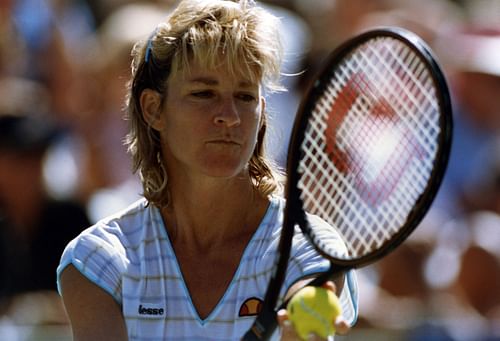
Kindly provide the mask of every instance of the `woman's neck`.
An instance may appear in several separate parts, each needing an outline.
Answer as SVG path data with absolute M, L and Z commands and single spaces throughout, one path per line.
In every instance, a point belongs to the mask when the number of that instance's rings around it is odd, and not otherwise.
M 162 210 L 162 214 L 166 228 L 173 242 L 180 243 L 185 247 L 191 247 L 196 250 L 213 247 L 217 245 L 223 245 L 229 240 L 243 235 L 247 236 L 252 234 L 257 229 L 269 201 L 258 193 L 250 178 L 241 177 L 228 180 L 217 179 L 210 181 L 194 183 L 190 182 L 184 183 L 182 188 L 176 188 L 175 184 L 171 184 L 170 205 Z

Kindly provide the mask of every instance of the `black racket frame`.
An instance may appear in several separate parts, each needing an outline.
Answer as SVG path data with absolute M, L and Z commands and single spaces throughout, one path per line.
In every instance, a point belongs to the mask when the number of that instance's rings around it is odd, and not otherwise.
M 400 27 L 381 27 L 371 29 L 352 38 L 340 45 L 328 56 L 324 65 L 310 86 L 298 110 L 291 136 L 288 152 L 287 167 L 287 182 L 285 190 L 286 204 L 283 227 L 279 247 L 279 256 L 277 265 L 268 287 L 261 312 L 257 317 L 252 327 L 245 335 L 243 340 L 266 340 L 271 336 L 276 327 L 276 305 L 287 268 L 295 226 L 299 226 L 315 247 L 317 251 L 331 262 L 330 269 L 326 272 L 318 275 L 309 285 L 319 286 L 326 281 L 342 274 L 348 270 L 365 266 L 372 263 L 385 256 L 396 248 L 410 235 L 423 219 L 436 196 L 447 167 L 451 146 L 453 126 L 451 101 L 449 91 L 445 77 L 437 60 L 429 46 L 416 34 Z M 352 50 L 372 39 L 385 37 L 392 38 L 401 41 L 413 50 L 427 66 L 433 78 L 442 114 L 440 120 L 439 148 L 435 159 L 436 163 L 432 171 L 426 188 L 417 200 L 404 225 L 394 237 L 379 248 L 359 258 L 352 260 L 347 259 L 343 260 L 337 259 L 333 262 L 330 257 L 315 245 L 309 236 L 309 227 L 297 184 L 301 178 L 298 169 L 299 163 L 302 158 L 301 149 L 309 117 L 313 111 L 318 99 L 329 82 L 336 67 Z

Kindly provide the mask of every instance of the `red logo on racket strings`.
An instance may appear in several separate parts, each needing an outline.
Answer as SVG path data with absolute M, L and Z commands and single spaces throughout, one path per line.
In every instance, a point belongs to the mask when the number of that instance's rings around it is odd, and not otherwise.
M 337 98 L 332 107 L 326 123 L 327 127 L 325 131 L 326 152 L 337 169 L 346 176 L 353 176 L 355 189 L 363 200 L 372 206 L 376 206 L 383 202 L 395 189 L 410 163 L 413 157 L 423 158 L 423 152 L 412 133 L 401 125 L 394 109 L 388 102 L 360 73 L 354 74 L 338 94 Z

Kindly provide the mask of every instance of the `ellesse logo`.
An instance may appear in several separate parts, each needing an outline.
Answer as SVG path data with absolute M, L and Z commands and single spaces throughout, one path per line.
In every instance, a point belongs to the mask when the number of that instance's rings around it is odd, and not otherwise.
M 140 304 L 138 308 L 138 313 L 141 315 L 156 316 L 160 316 L 164 315 L 165 311 L 165 310 L 166 309 L 152 306 L 145 306 L 141 304 Z
M 241 306 L 239 312 L 239 316 L 241 317 L 250 316 L 254 316 L 258 315 L 258 314 L 262 308 L 262 303 L 264 302 L 260 299 L 255 297 L 254 297 L 247 299 Z

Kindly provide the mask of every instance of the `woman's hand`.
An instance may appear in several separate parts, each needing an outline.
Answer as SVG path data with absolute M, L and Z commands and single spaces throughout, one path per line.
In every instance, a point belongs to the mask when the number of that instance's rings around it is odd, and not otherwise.
M 297 341 L 302 340 L 295 331 L 293 326 L 288 318 L 288 313 L 286 309 L 281 309 L 277 314 L 278 323 L 281 329 L 281 341 Z M 338 316 L 336 320 L 331 322 L 335 324 L 335 329 L 337 334 L 344 335 L 348 333 L 350 329 L 350 327 L 346 320 L 342 316 Z M 329 281 L 324 284 L 323 287 L 336 293 L 336 288 L 333 282 Z M 307 340 L 325 340 L 316 335 L 311 335 Z

